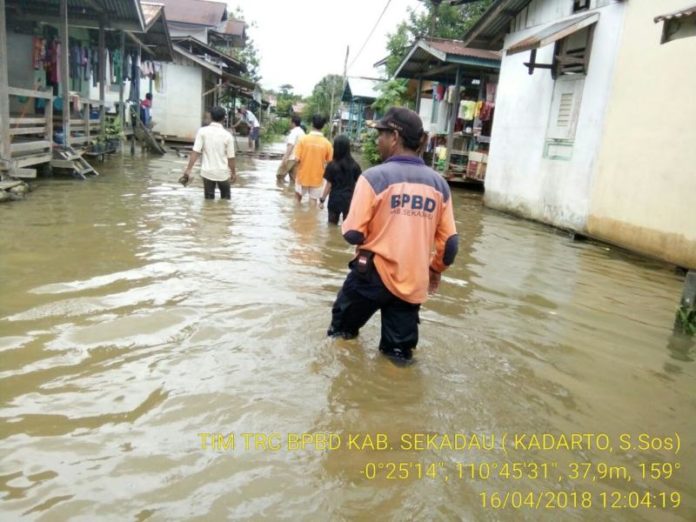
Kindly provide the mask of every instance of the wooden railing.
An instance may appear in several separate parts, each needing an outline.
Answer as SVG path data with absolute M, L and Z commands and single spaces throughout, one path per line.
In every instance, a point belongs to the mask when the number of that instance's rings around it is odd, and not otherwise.
M 101 120 L 91 120 L 91 106 L 101 107 L 105 103 L 98 100 L 93 100 L 80 97 L 79 102 L 82 114 L 82 118 L 70 118 L 70 127 L 71 135 L 68 142 L 69 146 L 78 145 L 87 145 L 91 140 L 93 135 L 97 135 L 101 133 Z M 79 133 L 79 136 L 74 136 L 73 133 Z
M 16 167 L 22 167 L 50 161 L 52 156 L 53 126 L 53 94 L 49 91 L 37 91 L 10 87 L 7 92 L 11 96 L 22 96 L 30 98 L 40 98 L 46 100 L 44 115 L 36 115 L 13 117 L 9 118 L 10 157 Z

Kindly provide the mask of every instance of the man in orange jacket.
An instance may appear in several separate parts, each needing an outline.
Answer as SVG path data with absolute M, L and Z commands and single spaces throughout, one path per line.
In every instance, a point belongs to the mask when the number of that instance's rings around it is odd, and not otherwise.
M 377 310 L 381 310 L 382 332 L 379 349 L 385 354 L 399 360 L 410 360 L 418 341 L 419 308 L 429 293 L 435 292 L 439 285 L 441 273 L 454 261 L 458 248 L 458 239 L 453 214 L 451 194 L 446 181 L 436 172 L 425 165 L 418 152 L 426 138 L 420 117 L 414 112 L 404 108 L 392 108 L 374 126 L 379 132 L 377 144 L 383 163 L 367 170 L 358 179 L 347 219 L 342 224 L 343 235 L 348 242 L 357 246 L 357 255 L 349 264 L 351 269 L 332 307 L 332 321 L 327 335 L 353 338 Z

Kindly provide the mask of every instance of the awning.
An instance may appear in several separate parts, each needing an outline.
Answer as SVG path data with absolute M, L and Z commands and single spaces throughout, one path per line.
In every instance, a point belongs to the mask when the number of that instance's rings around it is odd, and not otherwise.
M 223 70 L 215 65 L 207 61 L 201 57 L 199 57 L 183 49 L 177 45 L 174 45 L 173 48 L 174 51 L 207 69 L 219 76 L 222 76 Z
M 539 48 L 555 42 L 595 23 L 599 20 L 599 13 L 590 13 L 583 16 L 558 22 L 546 27 L 537 33 L 522 40 L 511 46 L 506 50 L 508 55 Z
M 696 36 L 696 3 L 690 7 L 671 13 L 655 17 L 654 22 L 657 23 L 664 20 L 661 43 L 665 43 L 677 39 L 692 36 Z
M 247 89 L 254 89 L 258 86 L 254 82 L 232 74 L 225 72 L 224 71 L 222 75 L 224 80 L 230 84 L 237 86 L 243 87 Z

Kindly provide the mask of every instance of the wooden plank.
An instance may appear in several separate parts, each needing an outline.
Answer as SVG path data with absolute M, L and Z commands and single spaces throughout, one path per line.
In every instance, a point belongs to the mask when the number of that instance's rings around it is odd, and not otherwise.
M 27 179 L 32 179 L 37 177 L 37 170 L 28 168 L 16 168 L 11 172 L 11 176 L 16 178 Z
M 53 97 L 51 91 L 37 91 L 28 89 L 9 87 L 8 91 L 10 95 L 19 96 L 23 96 L 27 97 L 36 98 L 50 99 Z
M 43 140 L 39 141 L 34 141 L 30 142 L 18 143 L 11 144 L 10 148 L 12 153 L 25 152 L 44 149 L 51 147 L 51 142 Z
M 32 127 L 24 128 L 20 127 L 16 128 L 11 128 L 9 132 L 10 135 L 36 134 L 44 134 L 46 130 L 46 126 L 42 127 Z
M 71 126 L 71 130 L 73 130 L 77 128 L 82 128 L 85 126 L 85 122 L 83 120 L 77 119 L 72 119 L 70 120 Z
M 105 108 L 104 106 L 106 82 L 106 68 L 105 31 L 106 20 L 104 14 L 101 14 L 99 18 L 98 49 L 99 57 L 98 56 L 99 68 L 99 99 L 101 104 L 100 107 L 100 131 L 103 135 L 105 128 Z
M 87 136 L 80 136 L 76 137 L 71 137 L 71 144 L 81 144 L 86 142 L 90 140 L 89 139 Z
M 50 162 L 52 167 L 56 168 L 73 169 L 76 167 L 75 162 L 68 160 L 56 159 L 52 159 Z
M 71 134 L 70 123 L 70 102 L 69 89 L 67 88 L 70 76 L 69 61 L 69 52 L 62 52 L 60 56 L 60 63 L 59 65 L 62 78 L 64 83 L 62 91 L 62 127 L 65 138 L 65 145 L 69 147 Z M 59 15 L 61 19 L 59 26 L 59 35 L 63 51 L 67 50 L 69 39 L 68 4 L 68 0 L 60 0 L 60 11 Z
M 17 181 L 13 180 L 11 181 L 0 181 L 0 190 L 8 190 L 13 187 L 21 185 L 22 183 L 21 181 Z
M 46 124 L 46 118 L 40 117 L 28 117 L 26 118 L 10 118 L 9 121 L 11 125 L 24 124 Z
M 15 160 L 15 164 L 18 168 L 46 163 L 51 161 L 52 157 L 52 153 L 46 153 L 48 154 L 33 155 L 25 157 L 20 158 Z
M 10 141 L 9 130 L 10 120 L 9 97 L 7 93 L 8 86 L 7 45 L 6 19 L 5 0 L 0 0 L 0 160 L 10 160 Z

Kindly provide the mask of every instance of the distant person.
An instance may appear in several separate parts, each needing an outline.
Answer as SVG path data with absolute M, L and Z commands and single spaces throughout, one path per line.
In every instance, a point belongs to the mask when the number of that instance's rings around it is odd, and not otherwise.
M 277 173 L 277 180 L 282 181 L 288 173 L 291 181 L 294 181 L 296 176 L 296 160 L 294 152 L 295 147 L 299 139 L 306 134 L 301 125 L 301 121 L 300 117 L 295 115 L 291 118 L 290 127 L 290 131 L 286 139 L 286 149 Z
M 350 151 L 350 140 L 346 135 L 340 134 L 333 141 L 333 159 L 326 167 L 324 175 L 325 184 L 323 193 L 320 199 L 320 208 L 322 208 L 328 194 L 328 222 L 337 225 L 340 217 L 345 221 L 348 213 L 356 182 L 361 173 L 361 168 L 353 158 Z
M 231 133 L 224 128 L 222 124 L 225 118 L 226 112 L 222 107 L 216 106 L 209 111 L 211 120 L 210 124 L 200 128 L 197 132 L 190 158 L 181 181 L 185 184 L 189 183 L 191 169 L 202 155 L 201 175 L 204 185 L 204 199 L 215 199 L 215 188 L 219 189 L 221 199 L 230 199 L 230 186 L 236 179 L 236 173 L 234 139 Z
M 242 121 L 245 121 L 249 127 L 248 143 L 251 152 L 255 151 L 259 148 L 260 128 L 260 123 L 256 116 L 246 107 L 242 107 L 237 110 L 240 120 L 232 127 L 236 129 Z
M 152 100 L 153 98 L 152 93 L 147 92 L 144 99 L 140 102 L 140 118 L 143 123 L 146 127 L 151 127 L 151 116 Z
M 419 309 L 429 293 L 434 293 L 439 286 L 441 274 L 454 260 L 459 246 L 453 214 L 451 194 L 446 181 L 435 171 L 425 165 L 418 153 L 427 138 L 418 114 L 406 108 L 392 108 L 373 126 L 378 129 L 377 147 L 384 162 L 365 171 L 358 179 L 347 219 L 342 223 L 342 232 L 347 242 L 357 246 L 356 256 L 349 264 L 351 269 L 333 305 L 331 325 L 326 334 L 352 339 L 377 310 L 381 311 L 381 328 L 380 351 L 398 361 L 409 361 L 418 342 Z
M 322 193 L 323 177 L 326 165 L 332 158 L 333 148 L 331 144 L 324 136 L 321 131 L 327 121 L 320 115 L 313 115 L 312 120 L 313 129 L 306 135 L 300 138 L 295 148 L 295 155 L 298 166 L 295 185 L 296 198 L 299 204 L 305 194 L 317 205 Z

